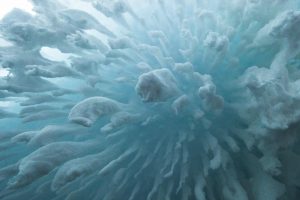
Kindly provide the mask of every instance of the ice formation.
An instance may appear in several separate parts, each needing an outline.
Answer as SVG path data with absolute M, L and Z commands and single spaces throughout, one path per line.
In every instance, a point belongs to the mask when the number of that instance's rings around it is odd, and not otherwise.
M 298 200 L 300 196 L 300 45 L 300 0 L 143 0 L 30 0 L 34 12 L 30 13 L 19 9 L 12 10 L 0 22 L 0 199 L 7 200 L 27 199 L 38 200 L 59 199 L 78 200 L 84 199 L 99 200 L 289 200 Z
M 164 68 L 162 69 L 155 70 L 142 74 L 138 79 L 138 81 L 136 86 L 135 89 L 138 94 L 144 102 L 150 102 L 165 101 L 169 98 L 176 96 L 177 90 L 178 92 L 176 81 L 173 75 L 170 71 L 170 70 Z

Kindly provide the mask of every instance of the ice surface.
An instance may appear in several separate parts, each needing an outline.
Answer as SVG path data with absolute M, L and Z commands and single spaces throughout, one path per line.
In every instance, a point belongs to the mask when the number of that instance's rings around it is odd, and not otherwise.
M 143 101 L 148 102 L 166 101 L 168 98 L 176 96 L 178 92 L 177 84 L 175 78 L 171 72 L 170 70 L 163 68 L 165 69 L 161 69 L 155 70 L 142 74 L 139 78 L 136 86 L 135 89 L 137 93 L 141 97 Z
M 85 199 L 106 200 L 298 200 L 300 196 L 300 157 L 299 138 L 300 124 L 300 0 L 234 0 L 230 1 L 208 0 L 46 0 L 30 0 L 34 12 L 29 13 L 20 9 L 14 9 L 0 20 L 0 199 L 7 200 L 29 199 L 36 200 Z
M 80 102 L 74 106 L 71 110 L 69 114 L 69 120 L 76 123 L 80 124 L 84 126 L 91 126 L 96 120 L 96 119 L 106 115 L 110 115 L 121 110 L 119 103 L 111 99 L 104 97 L 91 97 Z

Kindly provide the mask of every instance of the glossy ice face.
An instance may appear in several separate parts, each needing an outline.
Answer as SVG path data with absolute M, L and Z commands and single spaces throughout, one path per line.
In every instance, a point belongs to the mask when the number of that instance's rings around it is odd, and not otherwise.
M 150 1 L 126 0 L 31 0 L 33 8 L 31 13 L 18 9 L 12 10 L 0 22 L 0 199 L 42 199 L 149 200 L 298 200 L 300 195 L 299 184 L 300 146 L 299 142 L 300 100 L 300 3 L 296 0 L 239 0 L 229 1 L 209 0 L 156 0 Z

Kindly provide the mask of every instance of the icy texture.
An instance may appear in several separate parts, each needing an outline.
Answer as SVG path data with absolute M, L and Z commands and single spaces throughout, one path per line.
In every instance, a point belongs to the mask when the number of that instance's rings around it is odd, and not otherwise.
M 300 5 L 299 0 L 74 0 L 31 0 L 35 15 L 16 9 L 7 14 L 0 23 L 0 200 L 28 199 L 37 200 L 80 200 L 84 199 L 101 200 L 298 200 L 300 196 L 300 46 Z
M 90 97 L 80 102 L 73 107 L 70 112 L 68 117 L 71 122 L 77 123 L 88 127 L 92 125 L 97 119 L 103 116 L 107 115 L 120 111 L 119 103 L 113 100 L 103 97 Z
M 142 74 L 138 79 L 138 81 L 136 86 L 135 89 L 139 96 L 141 96 L 142 100 L 145 102 L 151 102 L 164 101 L 171 97 L 176 96 L 177 91 L 178 89 L 177 88 L 176 81 L 172 73 L 167 69 L 157 69 L 159 70 L 155 70 Z

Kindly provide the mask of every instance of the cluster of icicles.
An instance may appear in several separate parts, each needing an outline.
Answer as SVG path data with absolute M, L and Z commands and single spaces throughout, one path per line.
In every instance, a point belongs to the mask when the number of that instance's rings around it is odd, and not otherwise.
M 7 72 L 0 80 L 0 199 L 7 200 L 24 199 L 45 200 L 49 199 L 137 200 L 297 200 L 300 195 L 300 145 L 299 140 L 300 123 L 300 55 L 299 51 L 300 31 L 300 6 L 298 0 L 152 0 L 139 1 L 135 0 L 32 0 L 35 16 L 16 9 L 3 18 L 0 24 L 1 38 L 10 45 L 0 46 L 0 58 L 1 70 Z

